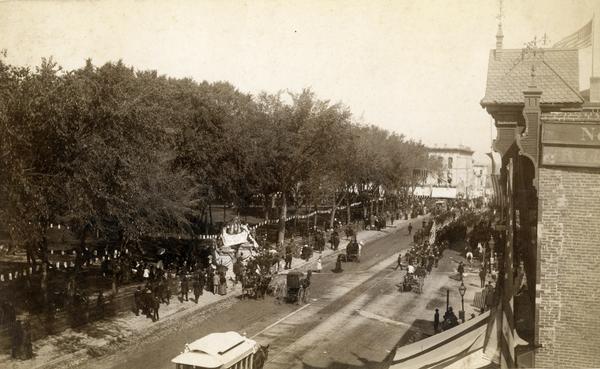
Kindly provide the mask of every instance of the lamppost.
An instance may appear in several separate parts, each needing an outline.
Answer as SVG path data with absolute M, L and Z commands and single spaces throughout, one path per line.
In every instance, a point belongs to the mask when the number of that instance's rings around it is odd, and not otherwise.
M 461 284 L 458 289 L 461 297 L 461 306 L 462 308 L 460 312 L 459 310 L 459 317 L 464 324 L 465 320 L 464 301 L 464 296 L 466 292 L 466 287 L 462 281 Z

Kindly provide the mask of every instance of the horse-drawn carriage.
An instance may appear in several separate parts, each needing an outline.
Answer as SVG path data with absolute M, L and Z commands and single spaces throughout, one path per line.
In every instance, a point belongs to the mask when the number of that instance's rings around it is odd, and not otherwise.
M 236 332 L 224 332 L 220 333 L 212 333 L 200 339 L 185 345 L 185 350 L 170 361 L 175 364 L 175 369 L 212 369 L 216 368 L 223 369 L 240 369 L 245 368 L 262 369 L 268 358 L 269 345 L 263 346 L 256 342 Z
M 423 290 L 424 285 L 424 281 L 427 274 L 426 268 L 420 266 L 416 268 L 414 273 L 407 273 L 404 277 L 402 285 L 402 292 L 409 291 L 413 291 L 419 294 L 421 294 Z
M 313 255 L 313 249 L 312 247 L 308 245 L 304 245 L 301 250 L 301 259 L 308 261 Z
M 353 261 L 358 262 L 360 262 L 360 247 L 359 243 L 355 240 L 353 240 L 347 245 L 346 250 L 346 261 L 349 262 Z
M 255 273 L 250 275 L 250 273 L 242 278 L 242 299 L 247 297 L 256 299 L 259 298 L 264 298 L 267 293 L 271 279 L 270 275 L 260 275 Z
M 310 285 L 311 271 L 307 272 L 306 278 L 304 277 L 304 273 L 296 271 L 290 271 L 287 275 L 286 283 L 287 291 L 285 301 L 292 303 L 307 303 L 310 289 Z

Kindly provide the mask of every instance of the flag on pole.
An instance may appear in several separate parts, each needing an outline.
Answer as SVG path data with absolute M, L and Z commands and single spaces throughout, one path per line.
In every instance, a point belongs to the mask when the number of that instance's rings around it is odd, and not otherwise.
M 554 44 L 552 48 L 573 48 L 580 49 L 592 46 L 592 38 L 593 18 L 585 25 L 580 29 L 574 33 L 564 38 L 560 41 Z
M 436 237 L 437 228 L 437 224 L 434 220 L 434 222 L 431 229 L 430 235 L 429 244 L 432 245 L 435 243 Z

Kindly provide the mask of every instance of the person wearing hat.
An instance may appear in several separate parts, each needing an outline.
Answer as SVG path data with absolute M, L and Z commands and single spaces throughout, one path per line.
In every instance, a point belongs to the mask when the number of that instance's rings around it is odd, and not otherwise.
M 461 281 L 463 281 L 464 267 L 464 265 L 462 261 L 460 261 L 457 270 L 459 274 L 460 280 Z
M 183 302 L 185 297 L 185 301 L 189 301 L 188 299 L 189 285 L 188 280 L 186 274 L 183 274 L 181 278 L 180 289 L 181 287 L 180 294 L 180 301 Z
M 215 294 L 215 295 L 219 293 L 220 279 L 221 281 L 219 273 L 215 272 L 214 274 L 213 272 L 213 294 Z
M 339 273 L 343 271 L 342 266 L 342 256 L 340 253 L 337 258 L 335 268 L 332 272 Z

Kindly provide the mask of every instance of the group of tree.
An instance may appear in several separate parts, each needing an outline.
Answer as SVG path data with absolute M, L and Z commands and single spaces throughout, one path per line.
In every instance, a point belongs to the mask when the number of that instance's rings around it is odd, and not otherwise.
M 297 93 L 283 92 L 252 95 L 241 92 L 228 82 L 197 82 L 188 78 L 171 78 L 152 71 L 139 71 L 118 61 L 95 67 L 89 59 L 81 69 L 65 71 L 51 59 L 45 59 L 35 68 L 10 65 L 0 56 L 0 221 L 18 244 L 27 249 L 31 262 L 41 261 L 44 272 L 48 262 L 48 231 L 51 224 L 67 224 L 81 242 L 81 249 L 92 233 L 121 247 L 139 244 L 141 237 L 150 235 L 181 234 L 193 235 L 206 231 L 198 224 L 205 224 L 209 206 L 217 202 L 232 204 L 240 209 L 259 198 L 267 209 L 274 197 L 280 209 L 279 241 L 284 241 L 287 206 L 299 207 L 327 203 L 335 209 L 356 200 L 366 203 L 373 199 L 402 197 L 410 194 L 424 169 L 432 165 L 423 144 L 374 126 L 357 123 L 345 105 L 319 99 L 309 88 Z

